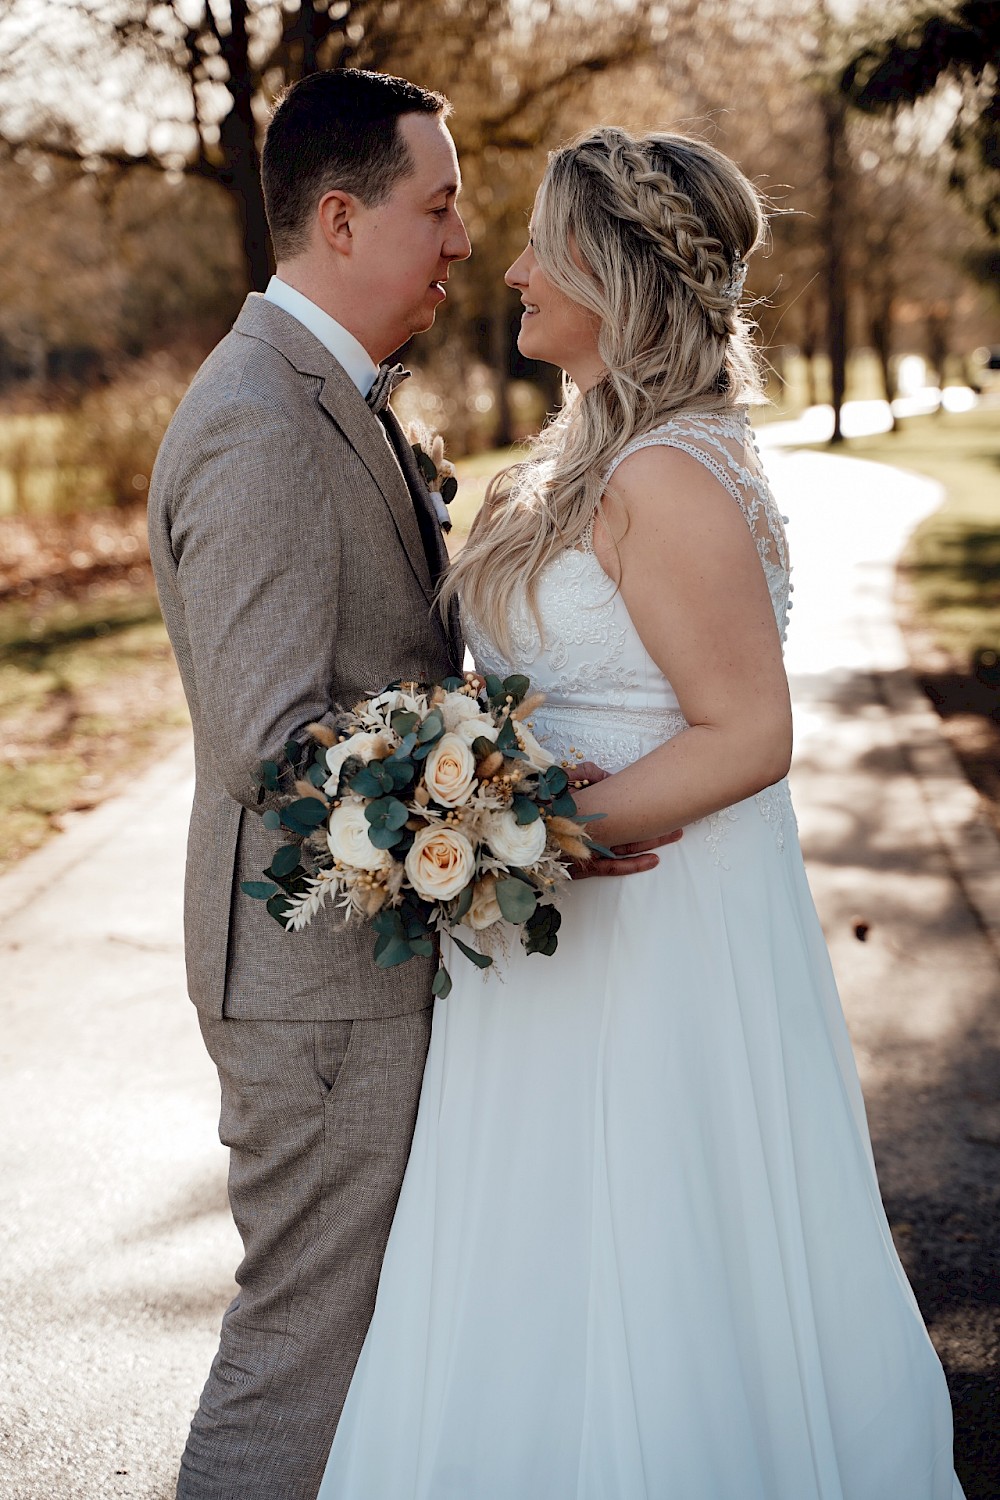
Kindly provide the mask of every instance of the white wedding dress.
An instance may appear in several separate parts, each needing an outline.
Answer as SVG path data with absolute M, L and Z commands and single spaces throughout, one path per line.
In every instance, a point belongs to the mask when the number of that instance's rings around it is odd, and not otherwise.
M 413 1147 L 382 1273 L 376 1310 L 328 1463 L 319 1500 L 962 1500 L 953 1470 L 951 1409 L 944 1376 L 891 1241 L 878 1189 L 859 1084 L 826 949 L 806 880 L 787 786 L 784 782 L 689 827 L 650 874 L 575 883 L 565 895 L 557 955 L 527 957 L 517 944 L 486 978 L 453 949 L 446 955 L 455 988 L 437 1007 Z M 614 772 L 686 727 L 672 688 L 645 650 L 623 603 L 590 550 L 565 552 L 544 571 L 540 591 L 544 646 L 526 612 L 515 621 L 516 659 L 507 660 L 473 628 L 467 633 L 480 670 L 526 673 L 547 698 L 534 727 L 560 759 L 580 752 Z M 676 418 L 634 444 L 672 444 L 707 464 L 741 507 L 757 539 L 780 630 L 784 633 L 789 589 L 784 533 L 743 414 Z

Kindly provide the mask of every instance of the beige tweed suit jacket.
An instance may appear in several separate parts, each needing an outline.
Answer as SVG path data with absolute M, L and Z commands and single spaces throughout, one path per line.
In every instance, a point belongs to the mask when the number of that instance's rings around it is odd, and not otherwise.
M 257 294 L 250 294 L 233 329 L 204 363 L 177 411 L 161 446 L 150 487 L 149 543 L 161 605 L 189 703 L 194 729 L 196 785 L 187 852 L 185 930 L 189 993 L 206 1016 L 289 1021 L 346 1020 L 402 1015 L 428 1006 L 434 960 L 415 959 L 400 969 L 376 969 L 370 929 L 326 916 L 298 934 L 286 934 L 259 903 L 240 893 L 240 881 L 260 877 L 281 838 L 262 826 L 255 773 L 308 725 L 396 680 L 438 680 L 462 665 L 457 619 L 444 626 L 433 606 L 432 577 L 414 506 L 429 503 L 405 442 L 401 443 L 406 479 L 379 422 L 339 363 L 298 321 Z M 443 540 L 435 526 L 436 571 L 447 566 Z

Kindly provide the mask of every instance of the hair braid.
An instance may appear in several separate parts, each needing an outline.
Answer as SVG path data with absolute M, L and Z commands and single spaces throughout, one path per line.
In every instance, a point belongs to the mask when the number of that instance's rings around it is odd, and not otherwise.
M 552 155 L 535 204 L 534 245 L 540 265 L 553 285 L 596 318 L 603 375 L 583 393 L 570 387 L 564 409 L 543 429 L 528 459 L 501 472 L 492 482 L 471 535 L 442 587 L 442 605 L 459 592 L 465 609 L 501 648 L 511 648 L 510 625 L 515 598 L 524 590 L 538 622 L 537 585 L 542 570 L 557 553 L 581 544 L 600 504 L 609 463 L 625 444 L 679 410 L 719 411 L 759 395 L 761 383 L 749 325 L 742 319 L 734 289 L 743 283 L 734 273 L 764 237 L 765 219 L 759 194 L 735 164 L 707 143 L 679 135 L 654 133 L 638 138 L 617 127 L 601 127 Z

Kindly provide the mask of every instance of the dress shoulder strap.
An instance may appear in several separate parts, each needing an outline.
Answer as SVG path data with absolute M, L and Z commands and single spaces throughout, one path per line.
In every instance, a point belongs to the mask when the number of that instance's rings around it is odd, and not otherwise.
M 724 411 L 680 413 L 633 439 L 618 452 L 605 471 L 605 486 L 624 459 L 645 448 L 662 445 L 683 451 L 707 468 L 738 504 L 754 536 L 762 561 L 781 568 L 787 568 L 787 547 L 783 525 L 762 468 L 747 408 L 741 406 Z

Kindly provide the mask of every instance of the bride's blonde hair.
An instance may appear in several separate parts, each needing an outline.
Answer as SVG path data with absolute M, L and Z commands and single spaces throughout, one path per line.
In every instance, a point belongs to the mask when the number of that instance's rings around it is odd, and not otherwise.
M 566 379 L 564 407 L 545 427 L 526 458 L 502 470 L 492 479 L 469 539 L 442 586 L 442 606 L 460 592 L 464 608 L 508 655 L 510 650 L 509 613 L 516 594 L 523 590 L 536 617 L 539 573 L 558 552 L 581 544 L 591 525 L 605 487 L 603 476 L 614 455 L 634 438 L 682 410 L 718 411 L 760 394 L 759 359 L 732 287 L 734 273 L 764 238 L 766 222 L 760 195 L 734 162 L 704 141 L 665 132 L 636 137 L 617 127 L 599 127 L 552 154 L 535 203 L 532 241 L 538 262 L 552 284 L 599 320 L 598 349 L 606 373 L 583 394 Z

